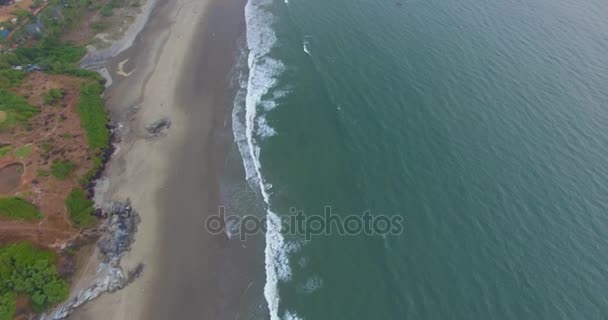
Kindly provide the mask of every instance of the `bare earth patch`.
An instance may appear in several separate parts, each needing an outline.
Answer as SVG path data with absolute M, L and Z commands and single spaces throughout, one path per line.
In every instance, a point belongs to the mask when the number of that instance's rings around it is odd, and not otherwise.
M 18 155 L 13 151 L 0 156 L 0 168 L 16 164 L 21 164 L 20 183 L 4 196 L 19 196 L 35 204 L 44 215 L 42 220 L 32 223 L 17 221 L 0 221 L 0 245 L 24 240 L 28 240 L 43 247 L 56 249 L 80 235 L 80 230 L 71 225 L 64 201 L 73 188 L 79 186 L 78 177 L 82 177 L 92 166 L 85 132 L 80 123 L 80 119 L 76 111 L 80 86 L 88 80 L 79 78 L 35 72 L 28 75 L 16 92 L 26 98 L 30 104 L 40 109 L 40 113 L 30 119 L 28 125 L 13 127 L 0 132 L 0 145 L 9 144 L 16 150 L 25 146 L 31 146 L 31 151 Z M 74 171 L 64 180 L 59 179 L 51 174 L 51 165 L 57 161 L 69 161 L 75 165 Z M 50 105 L 44 104 L 44 97 L 51 88 L 59 89 L 64 93 L 62 98 Z
M 16 18 L 16 15 L 14 14 L 16 10 L 21 10 L 30 11 L 33 3 L 33 0 L 22 0 L 20 1 L 16 1 L 12 4 L 7 6 L 0 6 L 0 22 L 3 22 L 8 21 L 14 18 Z
M 23 173 L 24 166 L 20 163 L 12 163 L 0 168 L 0 194 L 9 194 L 15 191 L 21 184 L 21 177 Z

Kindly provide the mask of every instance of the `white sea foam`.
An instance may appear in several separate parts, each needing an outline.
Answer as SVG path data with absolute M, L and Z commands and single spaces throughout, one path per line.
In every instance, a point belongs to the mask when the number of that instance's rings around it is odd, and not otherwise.
M 259 136 L 263 138 L 273 137 L 276 133 L 276 132 L 273 128 L 269 126 L 265 117 L 258 117 L 256 123 L 257 121 L 257 129 L 256 131 Z
M 278 104 L 278 100 L 286 95 L 290 92 L 286 89 L 281 89 L 275 88 L 272 93 L 272 97 L 269 99 L 264 100 L 260 102 L 260 104 L 265 112 L 268 112 L 274 109 Z
M 303 42 L 303 49 L 306 54 L 310 56 L 311 56 L 311 48 L 310 48 L 312 44 L 312 37 L 310 36 L 305 36 Z
M 307 55 L 311 56 L 311 53 L 309 47 L 309 42 L 308 42 L 305 40 L 304 39 L 303 46 L 303 50 Z
M 303 320 L 298 315 L 290 311 L 286 311 L 285 316 L 284 314 L 283 320 Z
M 317 276 L 315 276 L 308 279 L 307 280 L 303 285 L 299 286 L 299 288 L 298 289 L 306 294 L 310 294 L 316 291 L 321 288 L 322 288 L 323 284 L 323 279 Z
M 280 91 L 274 92 L 269 99 L 263 99 L 272 90 L 276 89 L 277 83 L 277 78 L 285 69 L 282 62 L 269 56 L 271 50 L 276 43 L 277 39 L 272 27 L 273 17 L 264 7 L 270 5 L 273 0 L 249 0 L 245 8 L 245 13 L 247 28 L 247 47 L 249 53 L 247 58 L 248 76 L 241 79 L 241 89 L 237 94 L 233 111 L 233 127 L 235 139 L 242 157 L 248 181 L 253 187 L 258 188 L 267 207 L 267 226 L 265 255 L 266 283 L 264 289 L 264 295 L 268 305 L 271 320 L 280 320 L 278 282 L 291 279 L 291 272 L 288 255 L 294 248 L 294 244 L 288 244 L 282 234 L 280 217 L 274 212 L 270 210 L 270 194 L 272 186 L 264 181 L 260 160 L 260 149 L 257 139 L 273 136 L 277 132 L 268 124 L 264 114 L 258 113 L 258 105 L 264 113 L 276 108 L 276 99 L 287 93 Z M 299 319 L 294 313 L 285 312 L 283 319 Z

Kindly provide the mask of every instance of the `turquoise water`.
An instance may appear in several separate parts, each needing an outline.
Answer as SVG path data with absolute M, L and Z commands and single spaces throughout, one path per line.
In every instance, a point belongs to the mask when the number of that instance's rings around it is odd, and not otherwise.
M 251 187 L 262 189 L 260 199 L 269 205 L 270 229 L 266 237 L 266 297 L 272 319 L 608 319 L 608 68 L 608 8 L 602 0 L 464 0 L 460 1 L 382 0 L 249 0 L 246 11 L 249 58 L 247 93 L 235 111 L 235 135 L 241 149 Z M 296 208 L 308 214 L 322 214 L 325 205 L 344 216 L 369 210 L 376 215 L 401 215 L 404 219 L 404 232 L 397 236 L 358 235 L 354 236 L 325 235 L 305 241 L 303 235 L 287 235 L 272 222 Z

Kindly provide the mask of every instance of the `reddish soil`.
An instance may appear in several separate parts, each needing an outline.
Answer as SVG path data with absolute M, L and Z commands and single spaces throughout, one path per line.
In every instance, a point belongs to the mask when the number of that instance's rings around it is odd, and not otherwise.
M 29 125 L 15 126 L 0 133 L 0 145 L 9 144 L 15 149 L 27 145 L 32 146 L 32 153 L 22 158 L 16 157 L 12 152 L 0 158 L 0 169 L 11 164 L 19 163 L 24 166 L 19 186 L 12 192 L 1 196 L 19 196 L 35 204 L 44 215 L 42 220 L 33 222 L 15 221 L 0 221 L 0 245 L 27 240 L 43 247 L 57 249 L 80 235 L 81 231 L 71 225 L 65 204 L 65 200 L 73 188 L 79 186 L 78 177 L 82 177 L 92 166 L 85 131 L 81 126 L 79 117 L 75 110 L 79 95 L 79 87 L 87 80 L 61 75 L 51 75 L 35 72 L 28 75 L 16 92 L 26 98 L 28 102 L 40 109 L 40 113 L 29 120 Z M 51 165 L 55 160 L 60 161 L 70 160 L 77 167 L 67 179 L 61 180 L 51 175 Z M 44 95 L 52 88 L 63 90 L 63 98 L 51 105 L 44 105 Z
M 16 10 L 20 9 L 28 11 L 32 11 L 31 6 L 33 2 L 33 0 L 21 0 L 23 1 L 16 2 L 10 5 L 6 6 L 0 6 L 0 22 L 8 21 L 16 17 L 17 16 L 13 14 Z

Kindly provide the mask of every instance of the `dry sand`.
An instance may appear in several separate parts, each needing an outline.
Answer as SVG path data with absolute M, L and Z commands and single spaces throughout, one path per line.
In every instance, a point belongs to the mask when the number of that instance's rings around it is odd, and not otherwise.
M 243 30 L 243 0 L 161 0 L 150 14 L 150 18 L 131 46 L 105 64 L 113 79 L 113 85 L 106 91 L 107 105 L 113 117 L 122 123 L 119 145 L 106 170 L 106 178 L 101 184 L 106 189 L 95 194 L 99 202 L 108 203 L 113 200 L 130 199 L 141 220 L 132 249 L 121 261 L 123 269 L 130 270 L 140 263 L 145 265 L 142 276 L 123 290 L 103 296 L 81 308 L 69 319 L 213 319 L 234 318 L 240 311 L 252 307 L 241 301 L 244 291 L 250 290 L 253 277 L 241 251 L 242 245 L 227 246 L 225 239 L 212 236 L 203 229 L 205 216 L 217 207 L 217 163 L 226 148 L 213 148 L 214 131 L 228 130 L 230 101 L 226 89 L 227 78 L 236 54 L 236 39 Z M 144 125 L 167 117 L 172 125 L 163 137 L 149 139 Z M 96 263 L 92 261 L 88 266 L 76 287 L 81 287 L 88 282 Z M 256 309 L 261 301 L 254 301 Z

